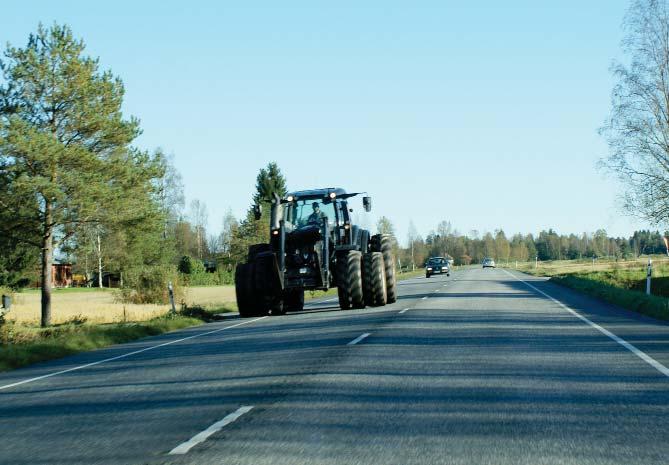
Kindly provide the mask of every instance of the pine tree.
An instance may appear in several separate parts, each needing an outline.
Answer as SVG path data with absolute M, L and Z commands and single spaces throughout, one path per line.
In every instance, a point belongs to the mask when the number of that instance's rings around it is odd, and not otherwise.
M 124 119 L 121 110 L 124 88 L 120 79 L 108 71 L 99 71 L 99 60 L 84 55 L 85 43 L 74 38 L 70 27 L 55 24 L 48 29 L 40 25 L 36 33 L 31 35 L 25 48 L 8 47 L 5 53 L 6 59 L 0 63 L 5 83 L 0 89 L 0 165 L 12 180 L 12 187 L 0 206 L 12 211 L 20 198 L 36 199 L 27 219 L 40 225 L 37 233 L 30 225 L 30 231 L 19 229 L 14 236 L 39 234 L 41 254 L 41 324 L 46 327 L 51 321 L 51 272 L 54 250 L 63 241 L 74 235 L 79 225 L 101 223 L 112 217 L 118 222 L 140 221 L 151 214 L 142 202 L 147 195 L 136 195 L 151 187 L 147 181 L 160 176 L 160 168 L 153 157 L 131 148 L 130 143 L 140 134 L 139 121 L 134 118 Z

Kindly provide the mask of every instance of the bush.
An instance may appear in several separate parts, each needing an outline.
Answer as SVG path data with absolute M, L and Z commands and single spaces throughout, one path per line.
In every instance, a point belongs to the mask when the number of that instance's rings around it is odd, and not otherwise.
M 165 304 L 169 303 L 168 283 L 172 282 L 174 290 L 175 301 L 180 303 L 184 298 L 184 294 L 182 286 L 180 284 L 179 275 L 174 267 L 169 265 L 159 265 L 157 266 L 144 266 L 128 270 L 124 275 L 124 286 L 120 292 L 120 300 L 125 303 L 142 304 Z
M 212 286 L 219 285 L 218 274 L 214 273 L 208 273 L 205 271 L 201 271 L 203 272 L 194 273 L 190 275 L 184 275 L 184 278 L 187 284 L 191 286 Z
M 212 286 L 221 284 L 219 273 L 208 273 L 202 261 L 193 258 L 189 256 L 183 256 L 181 259 L 178 267 L 183 283 L 188 286 Z
M 220 267 L 217 271 L 219 283 L 221 285 L 230 285 L 234 284 L 234 272 L 221 268 Z

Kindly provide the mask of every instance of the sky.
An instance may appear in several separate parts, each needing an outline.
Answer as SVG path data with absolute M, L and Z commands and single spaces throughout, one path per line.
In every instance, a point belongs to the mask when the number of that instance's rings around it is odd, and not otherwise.
M 630 0 L 604 0 L 547 2 L 527 1 L 288 1 L 226 1 L 117 1 L 113 2 L 63 1 L 5 2 L 0 18 L 0 42 L 23 47 L 38 24 L 67 23 L 87 45 L 87 53 L 100 59 L 101 68 L 109 69 L 125 83 L 124 113 L 140 118 L 143 131 L 135 145 L 148 151 L 160 147 L 171 155 L 183 178 L 187 203 L 197 198 L 207 204 L 210 234 L 218 233 L 228 209 L 239 218 L 248 210 L 259 169 L 276 160 L 286 177 L 291 190 L 336 186 L 352 191 L 366 191 L 373 197 L 375 217 L 386 216 L 393 221 L 399 238 L 404 241 L 411 222 L 424 237 L 444 219 L 460 232 L 504 230 L 508 235 L 552 228 L 561 233 L 593 232 L 603 227 L 611 235 L 624 236 L 649 225 L 620 211 L 618 199 L 624 188 L 596 165 L 609 152 L 605 141 L 598 133 L 610 110 L 610 94 L 614 81 L 609 70 L 613 59 L 625 60 L 621 53 L 622 21 Z

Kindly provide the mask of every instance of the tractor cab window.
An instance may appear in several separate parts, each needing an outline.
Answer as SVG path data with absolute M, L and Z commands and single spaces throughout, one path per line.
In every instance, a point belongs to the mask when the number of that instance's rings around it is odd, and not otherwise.
M 331 202 L 325 202 L 313 200 L 304 200 L 291 203 L 289 207 L 284 210 L 284 212 L 286 222 L 291 223 L 295 228 L 299 228 L 311 225 L 321 226 L 323 218 L 327 218 L 330 228 L 334 227 L 336 219 L 334 204 Z

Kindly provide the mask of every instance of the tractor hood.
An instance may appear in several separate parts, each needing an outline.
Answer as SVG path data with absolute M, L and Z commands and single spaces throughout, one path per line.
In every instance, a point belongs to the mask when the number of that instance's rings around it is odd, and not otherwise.
M 308 225 L 286 234 L 286 239 L 289 245 L 297 247 L 308 245 L 312 245 L 321 240 L 322 238 L 321 228 L 315 225 Z

